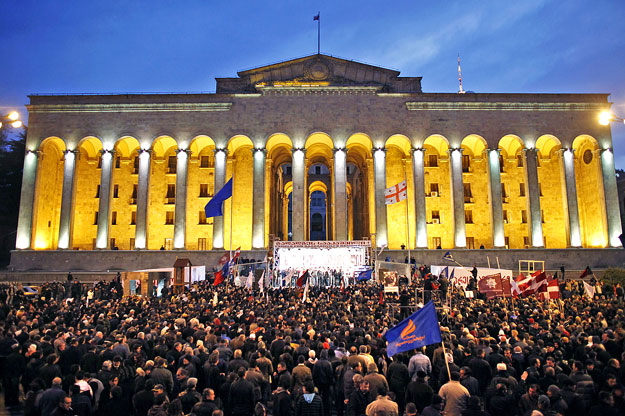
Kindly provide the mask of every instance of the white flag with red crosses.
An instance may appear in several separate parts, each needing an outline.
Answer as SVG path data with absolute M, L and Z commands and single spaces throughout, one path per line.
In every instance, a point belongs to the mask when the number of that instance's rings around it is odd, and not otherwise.
M 395 185 L 385 189 L 385 204 L 389 205 L 397 203 L 407 198 L 407 184 L 406 180 L 405 180 Z

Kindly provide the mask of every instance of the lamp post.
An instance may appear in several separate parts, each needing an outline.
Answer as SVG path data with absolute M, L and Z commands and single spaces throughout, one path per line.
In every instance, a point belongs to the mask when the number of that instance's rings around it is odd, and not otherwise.
M 615 115 L 610 111 L 602 111 L 599 115 L 598 120 L 600 124 L 606 126 L 613 122 L 621 123 L 625 123 L 625 119 L 622 118 Z
M 18 128 L 22 127 L 23 126 L 23 122 L 19 119 L 19 114 L 16 110 L 6 115 L 0 117 L 0 129 L 7 127 Z

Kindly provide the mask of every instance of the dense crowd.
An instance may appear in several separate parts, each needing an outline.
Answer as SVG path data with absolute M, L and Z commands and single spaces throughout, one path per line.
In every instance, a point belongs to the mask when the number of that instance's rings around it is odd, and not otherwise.
M 50 283 L 31 296 L 0 290 L 0 352 L 3 393 L 6 407 L 21 409 L 25 415 L 135 415 L 139 416 L 184 415 L 324 415 L 566 415 L 625 415 L 625 401 L 623 396 L 625 321 L 622 299 L 607 293 L 590 300 L 571 289 L 562 303 L 540 301 L 534 298 L 482 300 L 465 298 L 459 293 L 451 293 L 451 310 L 438 310 L 445 350 L 440 343 L 388 357 L 384 333 L 415 308 L 416 281 L 396 294 L 380 292 L 380 287 L 369 282 L 346 287 L 311 288 L 307 302 L 302 302 L 300 288 L 257 290 L 200 282 L 182 294 L 163 297 L 120 297 L 119 282 L 100 283 L 86 291 L 71 283 Z

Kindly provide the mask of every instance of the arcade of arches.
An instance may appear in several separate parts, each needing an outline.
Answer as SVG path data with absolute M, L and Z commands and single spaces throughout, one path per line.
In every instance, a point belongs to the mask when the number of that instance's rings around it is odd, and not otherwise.
M 267 247 L 270 238 L 301 240 L 317 239 L 340 240 L 372 239 L 378 247 L 387 244 L 389 248 L 446 248 L 605 247 L 619 245 L 618 239 L 610 238 L 604 183 L 608 151 L 601 150 L 595 138 L 584 134 L 575 138 L 570 148 L 564 148 L 558 136 L 544 135 L 530 140 L 511 134 L 489 143 L 477 134 L 468 134 L 454 148 L 445 136 L 433 134 L 418 141 L 397 133 L 379 142 L 360 132 L 339 139 L 318 131 L 309 135 L 298 148 L 289 136 L 279 133 L 268 136 L 262 145 L 244 135 L 232 136 L 224 147 L 217 147 L 213 138 L 201 134 L 184 143 L 169 136 L 158 136 L 148 143 L 131 136 L 119 137 L 114 144 L 106 147 L 98 137 L 86 136 L 72 149 L 61 137 L 49 137 L 26 156 L 25 165 L 35 166 L 36 172 L 30 239 L 18 240 L 18 248 L 39 250 L 70 249 L 86 250 L 97 249 L 172 249 L 205 250 L 240 247 L 245 250 Z M 233 176 L 233 197 L 224 203 L 224 217 L 205 218 L 203 205 Z M 404 180 L 408 181 L 408 200 L 389 206 L 384 204 L 384 189 Z

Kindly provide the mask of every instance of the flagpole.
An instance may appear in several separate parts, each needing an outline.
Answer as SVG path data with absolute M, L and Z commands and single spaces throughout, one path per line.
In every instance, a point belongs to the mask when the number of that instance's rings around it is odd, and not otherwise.
M 442 349 L 443 347 L 444 358 L 448 375 L 449 379 L 450 382 L 451 380 L 451 375 L 449 366 L 446 354 L 446 348 L 445 350 L 444 340 L 441 339 Z
M 316 54 L 320 55 L 320 13 L 319 11 L 317 17 L 319 18 L 317 19 L 318 23 L 318 53 Z

